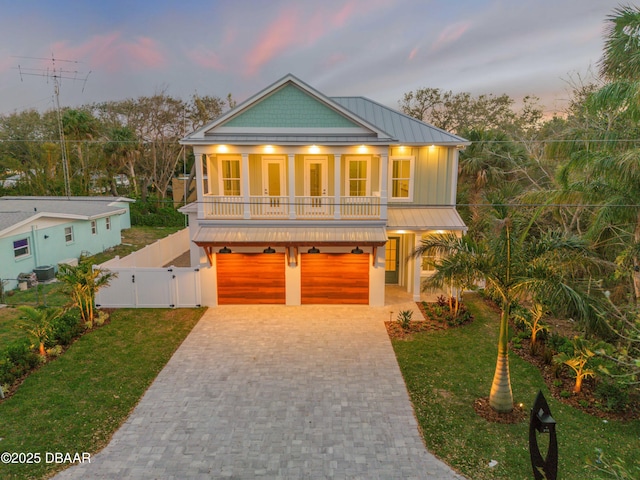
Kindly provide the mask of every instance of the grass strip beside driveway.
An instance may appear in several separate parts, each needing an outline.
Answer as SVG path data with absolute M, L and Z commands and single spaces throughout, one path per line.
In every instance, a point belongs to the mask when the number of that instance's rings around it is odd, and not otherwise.
M 88 452 L 95 453 L 105 446 L 113 434 L 124 421 L 157 375 L 206 310 L 202 309 L 122 309 L 113 312 L 109 323 L 83 336 L 60 357 L 31 374 L 12 397 L 0 403 L 0 452 L 40 453 L 41 462 L 29 464 L 0 464 L 0 479 L 43 478 L 64 466 L 45 462 L 45 452 L 77 453 Z
M 477 295 L 470 295 L 464 300 L 476 319 L 472 324 L 463 327 L 437 332 L 415 334 L 409 340 L 394 340 L 393 344 L 427 447 L 430 451 L 469 478 L 476 480 L 493 479 L 516 480 L 533 478 L 528 447 L 528 421 L 514 425 L 491 423 L 478 416 L 472 407 L 475 399 L 489 396 L 497 354 L 497 339 L 499 328 L 499 314 L 491 310 Z M 595 449 L 600 447 L 609 460 L 621 459 L 629 469 L 640 464 L 640 452 L 638 448 L 640 421 L 627 422 L 607 421 L 591 416 L 555 400 L 550 394 L 539 371 L 512 353 L 509 357 L 511 370 L 511 381 L 515 401 L 524 403 L 525 410 L 529 412 L 538 390 L 542 390 L 549 403 L 553 416 L 556 421 L 559 451 L 559 466 L 558 477 L 567 480 L 612 478 L 585 468 L 587 458 L 595 458 Z M 494 467 L 488 466 L 492 459 L 498 462 Z M 546 455 L 546 444 L 542 450 Z

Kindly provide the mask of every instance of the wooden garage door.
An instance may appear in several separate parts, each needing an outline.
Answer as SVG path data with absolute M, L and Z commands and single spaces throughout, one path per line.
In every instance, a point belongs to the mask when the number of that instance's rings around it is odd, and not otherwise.
M 341 254 L 321 254 L 303 254 L 301 261 L 301 304 L 369 304 L 369 255 Z
M 285 263 L 284 254 L 280 253 L 270 254 L 250 254 L 233 253 L 229 254 L 216 254 L 218 294 L 218 304 L 222 305 L 229 304 L 285 304 Z

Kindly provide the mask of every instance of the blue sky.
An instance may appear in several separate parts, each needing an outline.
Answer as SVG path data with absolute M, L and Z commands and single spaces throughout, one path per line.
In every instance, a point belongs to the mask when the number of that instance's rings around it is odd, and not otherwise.
M 517 99 L 530 94 L 540 97 L 546 111 L 561 110 L 569 96 L 571 79 L 588 79 L 602 53 L 604 20 L 620 2 L 616 0 L 131 0 L 86 1 L 72 0 L 0 1 L 0 114 L 32 107 L 41 110 L 53 107 L 53 85 L 44 77 L 21 75 L 18 69 L 51 69 L 51 61 L 25 57 L 69 59 L 80 63 L 57 62 L 55 67 L 87 81 L 62 79 L 60 102 L 65 106 L 150 95 L 160 91 L 186 99 L 194 93 L 224 97 L 229 93 L 240 102 L 290 72 L 329 96 L 362 95 L 394 108 L 404 93 L 424 86 L 459 92 L 508 94 Z

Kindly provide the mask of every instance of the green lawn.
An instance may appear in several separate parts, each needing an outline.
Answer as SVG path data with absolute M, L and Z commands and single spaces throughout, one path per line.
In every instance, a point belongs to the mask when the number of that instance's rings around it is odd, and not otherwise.
M 472 480 L 492 479 L 518 480 L 532 478 L 528 447 L 528 421 L 515 425 L 489 423 L 477 415 L 473 409 L 474 399 L 488 396 L 494 371 L 497 351 L 498 316 L 477 297 L 469 295 L 466 302 L 475 317 L 474 323 L 464 327 L 435 333 L 415 334 L 411 340 L 394 340 L 393 345 L 411 397 L 428 449 Z M 539 389 L 545 394 L 557 424 L 559 452 L 559 478 L 566 480 L 610 478 L 585 469 L 586 458 L 593 457 L 595 448 L 601 448 L 609 459 L 621 458 L 628 467 L 640 465 L 640 421 L 625 423 L 614 421 L 607 422 L 580 412 L 557 401 L 550 395 L 539 372 L 514 354 L 510 355 L 511 379 L 515 402 L 523 402 L 528 413 Z M 495 460 L 499 463 L 493 468 L 488 467 L 490 460 Z
M 12 397 L 0 402 L 0 452 L 41 452 L 44 458 L 44 452 L 96 452 L 106 445 L 114 432 L 124 421 L 159 372 L 202 315 L 205 309 L 183 309 L 175 310 L 153 309 L 124 309 L 113 312 L 110 323 L 80 338 L 59 358 L 48 363 L 28 377 Z M 23 465 L 8 465 L 0 463 L 0 479 L 42 478 L 56 470 L 55 464 L 41 464 Z

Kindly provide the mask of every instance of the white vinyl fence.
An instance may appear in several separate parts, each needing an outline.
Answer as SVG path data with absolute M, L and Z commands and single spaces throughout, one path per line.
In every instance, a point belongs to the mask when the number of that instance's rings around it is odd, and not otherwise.
M 114 273 L 116 277 L 112 278 L 109 285 L 100 289 L 96 295 L 96 306 L 103 308 L 162 308 L 197 307 L 201 305 L 200 269 L 196 267 L 161 267 L 190 249 L 188 228 L 175 233 L 123 258 L 115 258 L 95 267 Z

